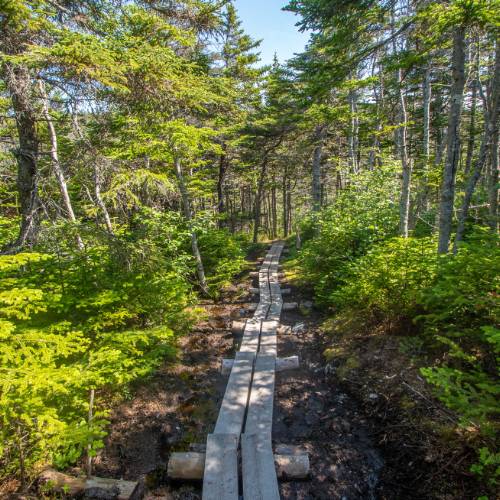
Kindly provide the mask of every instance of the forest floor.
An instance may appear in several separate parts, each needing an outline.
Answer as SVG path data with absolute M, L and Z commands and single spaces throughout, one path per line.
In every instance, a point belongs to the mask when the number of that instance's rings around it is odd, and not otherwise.
M 303 332 L 297 335 L 278 335 L 278 356 L 299 355 L 300 369 L 277 374 L 273 431 L 273 443 L 295 444 L 307 449 L 311 464 L 310 480 L 280 482 L 281 497 L 288 500 L 317 499 L 361 500 L 380 499 L 442 499 L 450 500 L 474 498 L 474 483 L 464 466 L 472 459 L 472 451 L 460 446 L 443 448 L 441 438 L 452 417 L 432 398 L 408 356 L 398 349 L 398 343 L 392 336 L 380 336 L 374 331 L 347 337 L 332 338 L 330 321 L 315 309 L 301 307 L 296 311 L 283 311 L 281 322 L 286 325 L 304 322 Z M 178 361 L 165 365 L 152 380 L 139 388 L 132 399 L 124 402 L 113 412 L 106 447 L 95 460 L 95 474 L 127 479 L 145 478 L 148 499 L 201 499 L 201 483 L 177 483 L 169 481 L 166 470 L 169 454 L 174 451 L 187 451 L 190 443 L 204 443 L 215 423 L 227 380 L 219 371 L 221 357 L 233 357 L 237 341 L 230 329 L 231 320 L 252 316 L 247 305 L 258 300 L 248 289 L 255 284 L 245 272 L 235 285 L 229 287 L 218 302 L 204 304 L 207 314 L 190 334 L 180 340 Z M 306 287 L 294 286 L 293 281 L 285 286 L 293 290 L 284 300 L 305 304 L 312 299 Z

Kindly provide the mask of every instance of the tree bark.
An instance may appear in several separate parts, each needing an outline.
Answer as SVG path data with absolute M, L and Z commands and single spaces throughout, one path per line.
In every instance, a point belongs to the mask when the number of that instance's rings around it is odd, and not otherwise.
M 490 118 L 488 123 L 489 133 L 491 140 L 489 145 L 490 153 L 491 169 L 488 188 L 489 210 L 489 224 L 492 231 L 498 233 L 499 222 L 498 215 L 499 193 L 498 184 L 499 186 L 499 130 L 500 86 L 500 39 L 497 38 L 496 43 L 494 76 L 491 84 L 490 109 Z
M 472 88 L 470 117 L 468 135 L 467 150 L 466 155 L 465 168 L 464 170 L 465 176 L 468 176 L 471 169 L 474 151 L 475 141 L 476 125 L 475 127 L 476 107 L 477 95 L 478 89 L 478 85 L 480 85 L 479 77 L 478 68 L 473 72 L 475 73 L 471 83 Z M 475 63 L 478 65 L 478 62 Z
M 277 238 L 277 232 L 278 234 L 277 225 L 277 202 L 276 189 L 275 178 L 273 174 L 273 184 L 271 190 L 271 201 L 272 231 L 272 235 L 273 239 Z
M 288 169 L 286 165 L 284 167 L 282 179 L 282 192 L 283 214 L 283 233 L 285 238 L 289 235 L 288 217 L 288 209 L 287 200 L 288 192 L 287 188 L 288 176 Z
M 406 102 L 402 86 L 402 73 L 400 68 L 397 72 L 398 92 L 399 101 L 398 112 L 398 127 L 396 130 L 396 146 L 401 159 L 402 177 L 402 183 L 399 207 L 400 220 L 399 223 L 399 232 L 402 237 L 408 237 L 409 216 L 410 204 L 411 176 L 411 164 L 408 155 L 407 126 L 407 117 Z
M 224 184 L 228 165 L 226 147 L 227 146 L 223 145 L 223 152 L 219 159 L 219 165 L 217 185 L 217 211 L 219 216 L 218 221 L 218 228 L 224 227 L 225 223 L 223 217 L 226 212 L 226 206 L 224 200 Z
M 202 258 L 199 249 L 197 236 L 192 224 L 191 206 L 188 192 L 185 183 L 180 159 L 176 158 L 174 163 L 175 165 L 175 171 L 178 182 L 181 195 L 184 215 L 187 222 L 191 237 L 191 243 L 193 255 L 195 260 L 199 283 L 201 289 L 204 295 L 208 295 L 208 290 Z
M 4 65 L 6 85 L 12 101 L 19 141 L 19 146 L 15 153 L 18 167 L 17 174 L 17 185 L 19 197 L 21 222 L 17 240 L 9 247 L 8 251 L 16 251 L 25 246 L 35 242 L 39 227 L 39 215 L 40 203 L 38 193 L 38 171 L 39 141 L 36 128 L 36 112 L 33 98 L 32 77 L 27 67 L 20 65 L 12 65 L 8 63 Z
M 258 182 L 257 191 L 255 200 L 254 211 L 253 243 L 257 243 L 258 239 L 258 235 L 260 227 L 261 211 L 262 197 L 263 199 L 264 184 L 267 171 L 267 166 L 268 160 L 266 152 L 263 161 L 262 159 Z
M 424 166 L 427 170 L 430 154 L 430 109 L 432 89 L 431 84 L 431 75 L 430 62 L 426 66 L 425 70 L 422 93 L 423 93 L 423 146 L 422 150 L 424 162 Z
M 327 129 L 325 125 L 320 125 L 316 127 L 314 138 L 316 143 L 313 154 L 312 171 L 312 208 L 314 212 L 320 211 L 321 207 L 321 169 L 322 151 Z
M 359 169 L 358 154 L 359 130 L 359 120 L 357 114 L 357 95 L 355 91 L 351 90 L 348 95 L 349 105 L 350 107 L 351 123 L 349 138 L 349 152 L 351 172 L 354 173 L 358 173 Z
M 439 216 L 439 228 L 438 253 L 444 254 L 448 252 L 453 220 L 453 209 L 455 194 L 455 182 L 460 153 L 460 126 L 465 78 L 464 74 L 465 56 L 464 46 L 465 34 L 465 26 L 459 26 L 454 29 L 453 38 L 452 75 L 453 80 L 450 93 L 450 101 L 447 132 L 447 151 L 441 188 L 441 194 Z

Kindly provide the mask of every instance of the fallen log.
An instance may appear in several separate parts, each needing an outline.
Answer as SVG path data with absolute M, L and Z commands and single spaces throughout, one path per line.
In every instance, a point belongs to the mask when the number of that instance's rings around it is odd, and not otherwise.
M 286 479 L 305 479 L 308 477 L 310 468 L 309 458 L 307 454 L 299 455 L 275 455 L 274 456 L 276 471 L 278 478 L 285 480 Z
M 167 473 L 170 478 L 186 480 L 198 480 L 203 479 L 205 464 L 205 452 L 194 452 L 173 452 L 170 456 L 167 468 Z
M 108 494 L 119 500 L 139 500 L 143 498 L 144 494 L 144 486 L 142 482 L 134 481 L 130 481 L 108 478 L 92 477 L 88 478 L 82 477 L 75 477 L 50 469 L 46 469 L 39 477 L 41 482 L 44 486 L 44 490 L 67 495 L 71 497 L 81 496 L 90 490 L 95 494 L 97 490 L 104 495 Z
M 185 480 L 203 480 L 205 460 L 205 453 L 199 452 L 173 452 L 170 456 L 167 468 L 168 477 L 172 479 Z M 278 478 L 283 479 L 303 479 L 308 477 L 310 468 L 309 458 L 306 452 L 302 454 L 284 455 L 274 454 L 274 460 Z

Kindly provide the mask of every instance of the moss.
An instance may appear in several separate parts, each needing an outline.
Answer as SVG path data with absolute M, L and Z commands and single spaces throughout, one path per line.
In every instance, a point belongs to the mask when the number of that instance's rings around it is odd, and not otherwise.
M 355 356 L 349 356 L 341 366 L 337 368 L 336 374 L 341 381 L 347 379 L 350 372 L 360 367 L 360 360 Z
M 326 349 L 323 353 L 323 355 L 328 362 L 331 361 L 336 358 L 342 357 L 345 355 L 345 351 L 343 347 L 337 346 L 335 347 L 331 347 Z
M 321 330 L 328 335 L 336 335 L 343 336 L 355 334 L 365 329 L 365 322 L 363 318 L 355 312 L 347 310 L 326 319 L 321 326 Z
M 399 401 L 400 407 L 405 410 L 410 410 L 416 406 L 416 404 L 412 399 L 407 396 L 402 396 L 400 400 Z

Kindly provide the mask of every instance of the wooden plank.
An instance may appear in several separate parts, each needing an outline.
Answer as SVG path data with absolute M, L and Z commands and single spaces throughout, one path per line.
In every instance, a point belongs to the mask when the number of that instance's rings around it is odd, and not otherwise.
M 252 352 L 256 354 L 258 349 L 260 333 L 261 329 L 261 321 L 259 320 L 252 319 L 247 321 L 244 331 L 242 341 L 240 348 L 240 352 Z
M 202 500 L 238 500 L 238 455 L 237 450 L 238 446 L 239 436 L 232 434 L 212 434 L 208 436 L 203 481 Z
M 259 355 L 264 355 L 277 356 L 277 329 L 280 323 L 276 320 L 266 320 L 262 322 L 262 326 L 260 340 Z M 275 305 L 273 304 L 271 308 Z
M 281 297 L 278 274 L 278 263 L 283 247 L 283 243 L 274 243 L 267 253 L 258 272 L 259 284 L 259 303 L 252 319 L 246 322 L 240 351 L 236 354 L 214 431 L 208 438 L 204 473 L 203 500 L 236 500 L 238 496 L 237 447 L 246 412 L 245 436 L 245 445 L 242 442 L 244 491 L 245 499 L 273 500 L 279 498 L 271 441 L 276 359 L 276 332 L 283 302 Z
M 242 431 L 243 422 L 248 399 L 248 396 L 252 373 L 253 363 L 250 359 L 235 359 L 228 381 L 226 389 L 219 413 L 214 432 L 216 434 L 232 434 L 239 435 Z
M 270 307 L 268 311 L 267 318 L 268 320 L 279 321 L 283 307 L 283 303 L 281 302 L 274 302 Z
M 241 441 L 242 453 L 243 496 L 245 500 L 279 500 L 279 490 L 270 437 L 257 434 L 250 434 L 244 433 Z
M 275 379 L 275 369 L 276 357 L 272 355 L 263 355 L 259 354 L 256 360 L 253 379 L 248 406 L 248 410 L 245 427 L 245 433 L 249 434 L 260 433 L 264 433 L 268 435 L 270 440 L 272 427 Z

